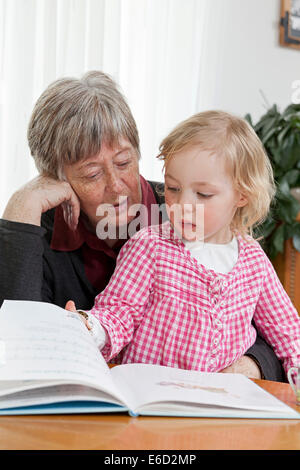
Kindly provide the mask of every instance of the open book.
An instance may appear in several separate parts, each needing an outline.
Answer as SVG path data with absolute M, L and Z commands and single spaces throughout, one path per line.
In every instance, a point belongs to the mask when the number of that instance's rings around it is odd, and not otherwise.
M 157 365 L 137 364 L 126 364 L 109 368 L 96 346 L 92 337 L 78 315 L 48 303 L 25 301 L 5 301 L 0 310 L 0 415 L 37 414 L 127 412 L 133 416 L 142 415 L 210 417 L 269 418 L 300 419 L 300 414 L 267 392 L 243 375 L 196 372 Z

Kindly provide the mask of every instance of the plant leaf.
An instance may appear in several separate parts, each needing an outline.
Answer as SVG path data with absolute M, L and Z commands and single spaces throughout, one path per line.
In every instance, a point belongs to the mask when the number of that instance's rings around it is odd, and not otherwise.
M 297 182 L 300 175 L 300 171 L 297 169 L 293 169 L 291 170 L 290 170 L 283 176 L 282 181 L 286 181 L 290 187 L 293 187 Z
M 247 113 L 244 118 L 252 127 L 254 127 L 251 115 L 248 113 Z
M 275 248 L 278 252 L 283 253 L 284 249 L 285 236 L 284 231 L 284 224 L 281 224 L 275 231 L 273 237 L 273 244 Z
M 284 139 L 286 135 L 289 131 L 292 126 L 291 125 L 291 124 L 286 125 L 288 126 L 283 127 L 281 131 L 278 134 L 277 141 L 278 139 L 278 145 L 281 147 L 283 144 Z
M 300 187 L 300 104 L 289 104 L 283 112 L 279 112 L 277 106 L 273 105 L 259 120 L 254 126 L 250 115 L 247 116 L 248 121 L 252 126 L 263 144 L 272 166 L 277 189 L 276 194 L 267 219 L 253 231 L 263 238 L 259 241 L 267 254 L 271 258 L 284 251 L 285 239 L 292 239 L 295 246 L 300 248 L 300 223 L 295 220 L 300 210 L 300 203 L 291 195 L 291 188 Z

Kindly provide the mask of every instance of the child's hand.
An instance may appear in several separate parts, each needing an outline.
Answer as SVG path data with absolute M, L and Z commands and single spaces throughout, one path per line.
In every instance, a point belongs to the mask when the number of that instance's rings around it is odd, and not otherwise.
M 71 301 L 71 300 L 67 302 L 65 306 L 65 309 L 72 312 L 76 312 L 76 307 L 74 301 Z
M 88 330 L 91 330 L 91 327 L 89 323 L 88 324 L 88 319 L 86 318 L 81 314 L 77 311 L 76 307 L 74 302 L 70 300 L 66 303 L 65 308 L 67 310 L 76 313 L 78 313 L 80 317 L 85 324 Z

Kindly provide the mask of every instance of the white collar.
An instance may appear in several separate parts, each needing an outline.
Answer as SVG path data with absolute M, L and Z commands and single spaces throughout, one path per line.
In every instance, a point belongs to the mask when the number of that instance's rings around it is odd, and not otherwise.
M 204 249 L 204 248 L 216 250 L 217 249 L 222 249 L 222 250 L 234 247 L 236 246 L 237 240 L 235 236 L 233 236 L 232 240 L 229 242 L 225 244 L 220 244 L 207 242 L 199 241 L 190 241 L 182 240 L 187 249 L 191 250 L 191 251 Z

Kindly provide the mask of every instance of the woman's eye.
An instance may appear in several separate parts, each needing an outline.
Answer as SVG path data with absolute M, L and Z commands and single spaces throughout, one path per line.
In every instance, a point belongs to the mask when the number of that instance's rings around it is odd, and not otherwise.
M 92 180 L 97 178 L 100 174 L 101 173 L 96 173 L 94 174 L 88 175 L 85 177 L 89 180 Z
M 168 185 L 167 190 L 174 192 L 180 191 L 179 190 L 179 189 L 175 187 L 169 187 Z

